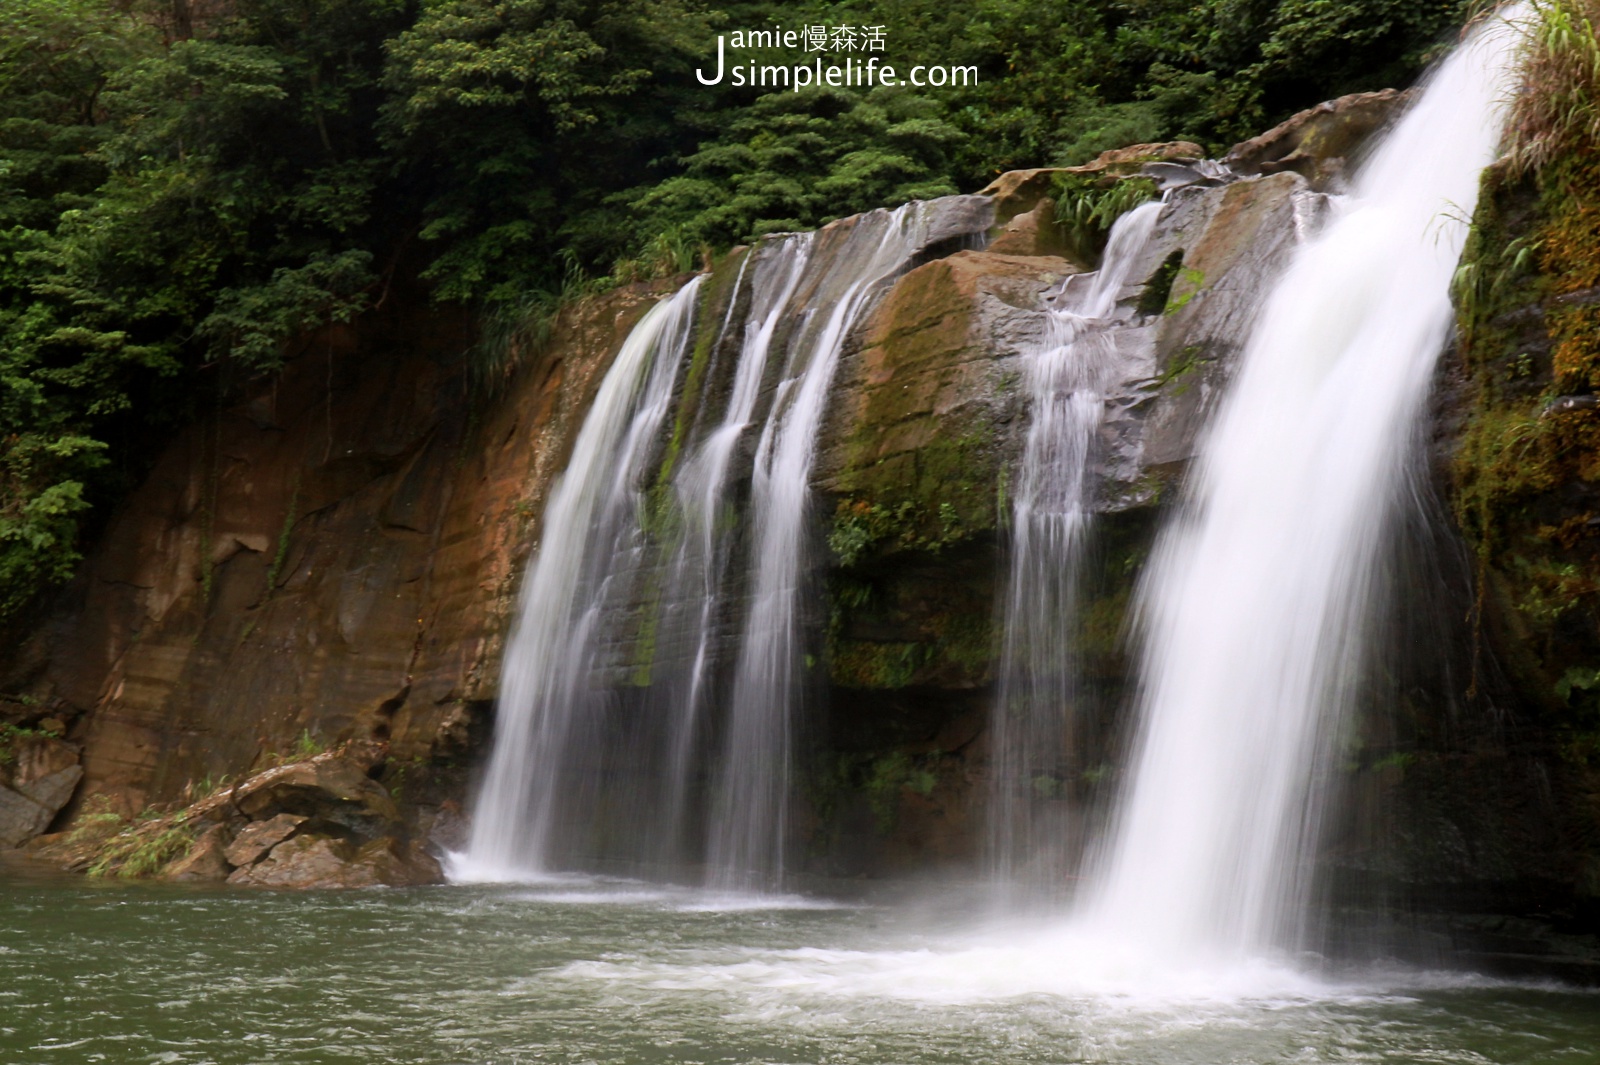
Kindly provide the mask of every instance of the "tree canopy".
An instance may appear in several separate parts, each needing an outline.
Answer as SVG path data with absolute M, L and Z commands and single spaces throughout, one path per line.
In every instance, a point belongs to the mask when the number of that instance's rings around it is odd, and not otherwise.
M 1084 161 L 1105 148 L 1182 136 L 1218 149 L 1327 96 L 1407 82 L 1466 15 L 1464 0 L 810 0 L 797 4 L 692 0 L 230 0 L 201 14 L 187 0 L 10 0 L 0 8 L 0 624 L 73 570 L 94 511 L 131 487 L 165 437 L 227 392 L 278 369 L 290 340 L 322 324 L 359 316 L 401 269 L 416 270 L 438 300 L 466 303 L 490 318 L 545 305 L 575 278 L 635 277 L 773 230 L 809 227 L 865 209 L 979 187 L 1003 169 Z M 941 88 L 812 86 L 796 92 L 700 84 L 693 71 L 714 63 L 716 36 L 736 28 L 882 25 L 887 59 L 976 68 L 976 83 Z M 772 50 L 739 58 L 792 64 L 809 58 Z

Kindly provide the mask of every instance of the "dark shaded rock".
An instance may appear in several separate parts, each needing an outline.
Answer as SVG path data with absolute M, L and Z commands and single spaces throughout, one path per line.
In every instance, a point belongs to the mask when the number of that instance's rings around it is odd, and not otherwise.
M 332 756 L 321 757 L 257 775 L 231 794 L 231 805 L 251 821 L 266 821 L 284 814 L 334 823 L 363 836 L 382 835 L 401 824 L 400 812 L 389 793 L 368 775 L 362 761 Z

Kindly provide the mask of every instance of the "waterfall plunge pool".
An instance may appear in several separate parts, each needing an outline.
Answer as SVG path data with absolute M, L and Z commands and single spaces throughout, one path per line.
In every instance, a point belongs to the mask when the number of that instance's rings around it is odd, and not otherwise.
M 1494 1065 L 1593 1063 L 1600 1054 L 1600 993 L 1450 974 L 1369 971 L 1322 979 L 1267 964 L 1186 972 L 1044 926 L 974 931 L 971 906 L 954 899 L 892 906 L 845 906 L 802 899 L 716 895 L 618 880 L 563 876 L 538 884 L 286 894 L 56 880 L 0 879 L 0 1060 L 12 1065 L 79 1062 L 262 1065 L 313 1063 L 496 1065 L 543 1063 L 1126 1063 L 1130 1065 L 1252 1065 L 1362 1062 Z

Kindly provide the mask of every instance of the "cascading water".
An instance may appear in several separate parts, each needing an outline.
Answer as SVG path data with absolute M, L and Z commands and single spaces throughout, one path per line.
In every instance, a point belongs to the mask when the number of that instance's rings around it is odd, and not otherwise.
M 1093 439 L 1104 417 L 1106 377 L 1114 368 L 1118 301 L 1163 206 L 1153 201 L 1122 216 L 1113 227 L 1099 272 L 1070 278 L 1049 313 L 1047 335 L 1025 363 L 1025 383 L 1032 413 L 1012 507 L 1009 582 L 1004 604 L 1000 682 L 991 731 L 990 859 L 992 872 L 1001 882 L 1027 881 L 1035 888 L 1061 888 L 1078 841 L 1060 813 L 1066 805 L 1057 795 L 1072 774 L 1065 768 L 1073 704 L 1074 585 L 1089 512 L 1087 493 Z
M 732 690 L 729 722 L 709 835 L 712 878 L 717 887 L 769 887 L 782 881 L 787 830 L 793 737 L 805 685 L 803 595 L 810 551 L 810 474 L 824 408 L 845 339 L 879 291 L 879 283 L 899 270 L 927 239 L 932 215 L 926 203 L 911 203 L 894 211 L 865 214 L 851 231 L 836 261 L 845 268 L 818 276 L 808 291 L 809 312 L 791 341 L 772 410 L 757 446 L 752 486 L 753 549 L 750 582 L 752 590 Z
M 573 751 L 591 746 L 581 734 L 598 722 L 600 693 L 590 683 L 605 612 L 611 604 L 616 560 L 638 548 L 643 476 L 670 404 L 677 373 L 690 338 L 697 296 L 703 279 L 698 277 L 651 309 L 629 335 L 602 384 L 575 443 L 573 454 L 546 507 L 541 546 L 523 586 L 518 625 L 507 646 L 497 738 L 475 816 L 469 851 L 473 863 L 492 876 L 547 870 L 562 811 L 571 803 L 586 801 L 569 790 L 575 775 L 566 770 Z
M 685 833 L 691 821 L 689 787 L 697 772 L 693 762 L 704 753 L 703 735 L 708 699 L 714 690 L 717 645 L 726 627 L 727 590 L 725 586 L 738 528 L 729 491 L 736 449 L 753 422 L 776 333 L 805 270 L 816 234 L 804 233 L 769 241 L 741 264 L 740 281 L 752 258 L 757 260 L 751 284 L 750 302 L 733 384 L 723 418 L 685 462 L 673 485 L 684 522 L 684 535 L 672 563 L 663 628 L 683 633 L 683 675 L 669 687 L 665 713 L 671 719 L 666 804 L 667 822 L 674 834 Z M 730 317 L 738 304 L 737 279 Z
M 690 323 L 701 285 L 699 278 L 642 318 L 609 371 L 544 517 L 544 542 L 525 583 L 520 621 L 507 651 L 499 730 L 470 845 L 456 876 L 497 878 L 616 860 L 676 869 L 709 862 L 708 880 L 717 887 L 772 887 L 782 878 L 793 740 L 806 674 L 806 634 L 815 632 L 803 587 L 811 576 L 809 475 L 829 391 L 845 341 L 892 277 L 929 243 L 983 230 L 992 216 L 987 203 L 959 197 L 869 213 L 818 233 L 769 237 L 744 258 L 711 351 L 737 336 L 737 354 L 724 409 L 682 443 L 685 458 L 673 465 L 666 430 L 693 343 Z M 762 423 L 753 458 L 742 447 Z M 742 462 L 750 474 L 748 493 L 738 491 Z M 739 504 L 748 494 L 748 519 L 740 521 Z
M 1503 16 L 1479 26 L 1431 78 L 1418 102 L 1385 137 L 1320 235 L 1299 253 L 1270 296 L 1197 462 L 1184 506 L 1161 538 L 1142 587 L 1142 724 L 1121 811 L 1082 910 L 1082 925 L 1103 941 L 1142 946 L 1166 960 L 1238 957 L 1293 943 L 1307 902 L 1309 851 L 1318 835 L 1331 752 L 1360 673 L 1385 536 L 1408 475 L 1408 444 L 1451 324 L 1450 283 L 1477 197 L 1480 172 L 1495 158 L 1519 33 Z

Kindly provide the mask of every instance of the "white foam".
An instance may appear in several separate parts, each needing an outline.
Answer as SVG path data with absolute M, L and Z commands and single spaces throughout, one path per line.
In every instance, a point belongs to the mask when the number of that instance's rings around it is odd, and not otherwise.
M 795 910 L 834 910 L 855 908 L 851 903 L 794 894 L 725 891 L 574 872 L 547 872 L 476 861 L 467 852 L 445 852 L 441 862 L 450 883 L 463 886 L 511 886 L 548 888 L 552 890 L 512 893 L 504 896 L 512 900 L 563 905 L 637 906 L 688 913 L 706 913 Z
M 1072 1014 L 1161 1017 L 1165 1023 L 1200 1024 L 1269 1011 L 1333 1004 L 1345 1006 L 1411 1000 L 1420 993 L 1513 987 L 1555 990 L 1554 985 L 1498 980 L 1473 974 L 1382 967 L 1336 977 L 1314 973 L 1290 959 L 1252 958 L 1185 964 L 1123 944 L 1098 941 L 1065 927 L 1042 935 L 976 935 L 942 945 L 876 950 L 813 946 L 787 949 L 682 950 L 659 955 L 610 956 L 567 964 L 554 977 L 649 992 L 692 992 L 741 999 L 789 999 L 796 1007 L 812 1001 L 843 1006 L 890 1001 L 926 1006 L 978 1007 L 1043 999 Z

